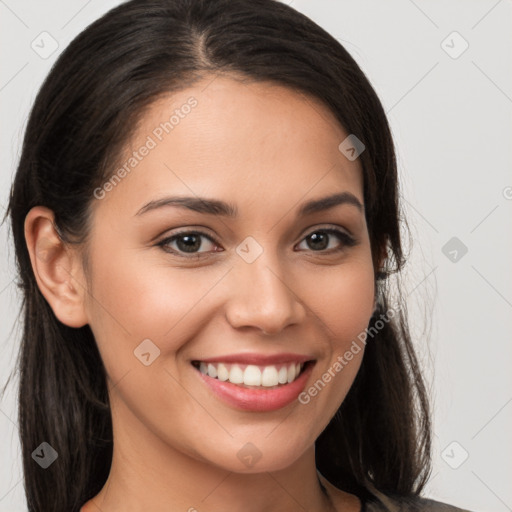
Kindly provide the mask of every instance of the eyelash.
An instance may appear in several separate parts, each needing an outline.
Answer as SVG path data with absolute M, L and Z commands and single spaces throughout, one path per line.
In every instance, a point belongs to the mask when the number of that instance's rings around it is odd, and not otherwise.
M 188 259 L 196 259 L 201 258 L 210 253 L 206 252 L 194 253 L 186 253 L 167 248 L 167 246 L 183 235 L 196 235 L 203 236 L 216 245 L 221 246 L 212 236 L 201 231 L 191 230 L 183 230 L 172 235 L 155 244 L 166 252 Z M 347 247 L 352 247 L 357 245 L 357 241 L 345 232 L 334 228 L 317 228 L 306 235 L 301 241 L 303 241 L 313 234 L 318 233 L 323 233 L 337 236 L 341 242 L 341 246 L 335 249 L 316 251 L 312 251 L 310 252 L 328 255 L 340 252 Z

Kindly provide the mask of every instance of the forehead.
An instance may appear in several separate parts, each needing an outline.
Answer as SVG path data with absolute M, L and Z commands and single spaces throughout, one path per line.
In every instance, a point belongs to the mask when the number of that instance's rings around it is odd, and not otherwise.
M 349 135 L 326 106 L 317 99 L 286 87 L 268 82 L 241 82 L 225 76 L 210 76 L 188 88 L 158 99 L 145 111 L 114 172 L 123 177 L 116 179 L 98 208 L 114 205 L 117 214 L 134 215 L 143 203 L 171 193 L 215 197 L 242 204 L 256 204 L 261 201 L 261 207 L 286 206 L 288 201 L 298 201 L 309 193 L 313 196 L 342 191 L 352 192 L 363 204 L 363 176 L 358 160 L 350 161 L 337 149 L 341 142 Z

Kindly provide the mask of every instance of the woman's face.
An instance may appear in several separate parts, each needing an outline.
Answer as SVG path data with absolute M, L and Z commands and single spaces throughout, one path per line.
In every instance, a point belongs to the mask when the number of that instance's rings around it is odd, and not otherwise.
M 89 294 L 84 296 L 84 309 L 108 374 L 114 433 L 163 447 L 235 472 L 254 472 L 284 469 L 310 448 L 344 399 L 359 369 L 363 353 L 350 348 L 366 328 L 374 306 L 374 274 L 369 239 L 363 205 L 363 175 L 358 159 L 351 161 L 337 148 L 348 136 L 325 106 L 290 89 L 266 83 L 243 84 L 227 77 L 209 77 L 189 88 L 154 103 L 145 114 L 124 156 L 125 171 L 95 192 L 89 252 Z M 342 193 L 346 200 L 325 209 L 311 208 L 300 214 L 305 204 Z M 298 363 L 307 361 L 300 376 L 293 374 Z M 166 202 L 170 198 L 191 198 L 181 204 Z

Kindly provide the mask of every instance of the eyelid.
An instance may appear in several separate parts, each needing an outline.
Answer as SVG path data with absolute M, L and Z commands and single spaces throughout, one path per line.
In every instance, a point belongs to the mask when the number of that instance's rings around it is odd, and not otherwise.
M 326 223 L 328 224 L 316 224 L 304 230 L 300 240 L 312 233 L 317 231 L 333 229 L 344 233 L 351 238 L 355 238 L 351 231 L 344 227 L 336 224 L 332 224 Z

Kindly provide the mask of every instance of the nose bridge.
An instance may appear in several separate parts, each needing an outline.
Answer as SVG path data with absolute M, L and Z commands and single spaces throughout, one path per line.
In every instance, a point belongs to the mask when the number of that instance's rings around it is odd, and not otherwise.
M 268 247 L 258 249 L 253 240 L 246 240 L 240 244 L 237 250 L 239 258 L 235 258 L 235 268 L 233 272 L 234 285 L 229 289 L 231 290 L 226 313 L 230 324 L 234 327 L 244 327 L 251 326 L 262 330 L 266 333 L 277 333 L 291 323 L 298 323 L 303 319 L 304 309 L 299 299 L 294 292 L 292 283 L 287 278 L 283 266 L 274 250 Z

